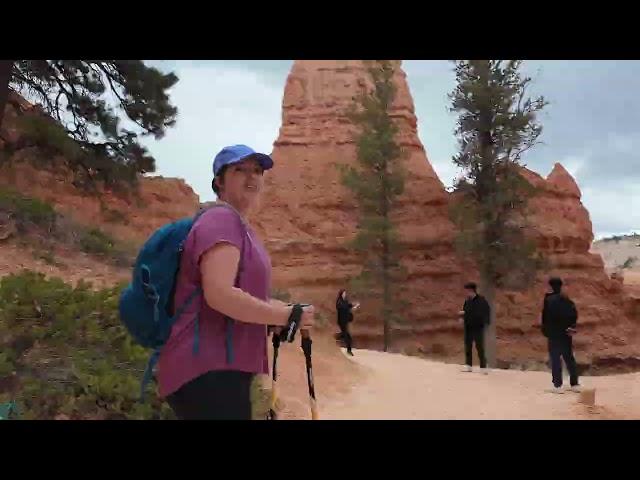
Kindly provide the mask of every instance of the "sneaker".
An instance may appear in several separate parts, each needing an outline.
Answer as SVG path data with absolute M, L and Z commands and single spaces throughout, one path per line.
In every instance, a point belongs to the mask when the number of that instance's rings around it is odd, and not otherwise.
M 547 389 L 544 391 L 548 393 L 559 394 L 564 394 L 564 392 L 561 387 L 553 387 L 551 388 Z
M 580 393 L 582 390 L 582 386 L 578 384 L 578 385 L 571 386 L 569 389 L 571 392 L 577 393 Z
M 480 371 L 483 375 L 488 375 L 489 373 L 489 369 L 487 368 L 481 368 Z
M 467 365 L 466 365 L 460 370 L 463 372 L 471 372 L 473 371 L 471 366 Z

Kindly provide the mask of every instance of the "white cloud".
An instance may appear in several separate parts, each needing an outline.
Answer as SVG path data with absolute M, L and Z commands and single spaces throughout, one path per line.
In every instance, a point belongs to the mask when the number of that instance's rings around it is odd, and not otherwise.
M 569 155 L 562 158 L 559 161 L 562 165 L 573 177 L 577 181 L 579 181 L 580 172 L 583 167 L 588 161 L 591 155 L 590 153 L 584 153 L 579 155 Z
M 615 189 L 596 189 L 589 187 L 584 188 L 582 201 L 589 212 L 594 226 L 594 232 L 597 237 L 613 234 L 628 233 L 635 231 L 640 232 L 640 187 L 633 185 L 628 185 Z
M 259 151 L 270 153 L 278 134 L 281 121 L 281 104 L 285 77 L 280 88 L 272 85 L 256 72 L 237 64 L 227 66 L 218 64 L 198 65 L 178 62 L 176 72 L 180 80 L 171 93 L 171 99 L 180 111 L 175 128 L 169 129 L 161 142 L 146 138 L 145 143 L 157 160 L 157 175 L 183 178 L 200 196 L 201 202 L 215 198 L 210 187 L 212 175 L 212 162 L 216 153 L 226 145 L 244 143 Z

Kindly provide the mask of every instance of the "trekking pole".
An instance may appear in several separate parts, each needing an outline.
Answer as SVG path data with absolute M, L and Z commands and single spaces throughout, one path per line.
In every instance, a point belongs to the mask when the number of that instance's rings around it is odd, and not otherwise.
M 274 331 L 272 336 L 273 352 L 272 380 L 271 401 L 271 405 L 269 411 L 267 415 L 267 420 L 277 420 L 276 404 L 277 402 L 277 392 L 276 388 L 277 382 L 277 360 L 280 343 L 280 332 Z
M 301 346 L 305 356 L 306 367 L 308 384 L 311 413 L 312 420 L 317 420 L 318 416 L 312 370 L 312 366 L 311 351 L 312 341 L 308 330 L 301 330 Z

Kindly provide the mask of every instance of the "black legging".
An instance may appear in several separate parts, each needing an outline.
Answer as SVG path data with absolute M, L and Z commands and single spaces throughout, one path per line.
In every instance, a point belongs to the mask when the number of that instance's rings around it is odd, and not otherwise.
M 177 391 L 167 397 L 168 403 L 179 419 L 184 420 L 251 420 L 252 415 L 251 394 L 251 385 L 254 374 L 237 371 L 210 371 L 196 378 L 183 386 Z
M 348 328 L 348 324 L 342 323 L 340 323 L 339 326 L 341 334 L 341 337 L 345 343 L 348 352 L 351 352 L 352 348 L 352 338 L 349 332 Z
M 572 337 L 568 335 L 561 335 L 552 337 L 548 339 L 549 352 L 552 374 L 552 380 L 555 387 L 557 388 L 561 387 L 563 383 L 561 358 L 563 358 L 570 376 L 570 385 L 575 386 L 579 384 L 576 360 L 573 353 Z
M 469 327 L 465 326 L 464 332 L 465 354 L 466 365 L 472 366 L 472 349 L 473 343 L 475 343 L 480 363 L 481 368 L 486 368 L 486 360 L 484 348 L 484 330 L 483 326 L 477 326 Z

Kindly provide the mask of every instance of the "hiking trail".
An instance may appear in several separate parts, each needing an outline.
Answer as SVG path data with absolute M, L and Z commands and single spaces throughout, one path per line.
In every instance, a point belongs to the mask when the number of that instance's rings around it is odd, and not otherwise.
M 338 354 L 324 355 L 314 354 L 314 371 L 316 363 L 320 366 L 315 374 L 315 382 L 320 418 L 328 420 L 355 419 L 417 420 L 426 419 L 640 419 L 640 373 L 594 377 L 581 377 L 581 383 L 588 388 L 596 388 L 596 406 L 589 407 L 578 402 L 579 395 L 572 392 L 557 395 L 544 392 L 551 386 L 550 372 L 504 370 L 494 370 L 488 375 L 461 372 L 461 365 L 449 364 L 396 354 L 354 349 L 355 357 L 348 357 L 340 350 Z M 306 419 L 310 417 L 302 364 L 296 368 L 301 359 L 290 358 L 282 362 L 283 395 L 288 407 L 283 412 L 283 419 Z M 300 375 L 299 382 L 293 379 Z

